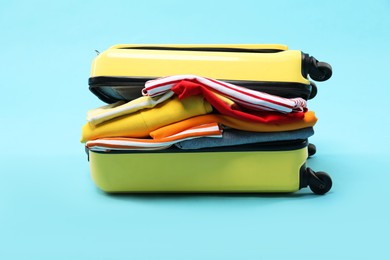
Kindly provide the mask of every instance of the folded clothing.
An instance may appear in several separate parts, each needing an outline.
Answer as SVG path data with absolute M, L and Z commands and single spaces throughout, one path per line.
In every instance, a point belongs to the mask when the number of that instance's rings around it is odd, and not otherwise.
M 188 119 L 184 120 L 162 127 L 151 132 L 150 136 L 157 139 L 162 138 L 195 126 L 209 123 L 216 122 L 228 127 L 239 130 L 254 132 L 275 132 L 288 131 L 312 127 L 316 124 L 317 120 L 314 111 L 309 111 L 304 113 L 304 117 L 302 120 L 287 122 L 282 124 L 278 123 L 255 123 L 243 120 L 238 119 L 228 116 L 217 114 L 210 114 L 193 117 Z
M 193 96 L 189 98 L 181 101 L 176 97 L 170 99 L 158 105 L 151 109 L 144 109 L 131 114 L 113 119 L 101 124 L 94 126 L 89 123 L 85 124 L 82 129 L 81 143 L 90 140 L 107 137 L 126 137 L 141 138 L 148 137 L 149 133 L 161 127 L 199 115 L 203 115 L 211 112 L 213 107 L 201 96 Z
M 301 140 L 307 139 L 315 133 L 312 127 L 307 128 L 299 129 L 300 130 L 277 132 L 251 132 L 243 131 L 232 129 L 224 130 L 222 138 L 212 138 L 204 137 L 188 140 L 181 141 L 175 144 L 178 148 L 183 149 L 196 149 L 217 147 L 232 146 L 260 143 L 264 143 L 280 141 Z
M 215 138 L 217 139 L 222 137 L 222 131 L 217 123 L 212 123 L 194 127 L 183 131 L 170 136 L 165 137 L 160 139 L 148 139 L 126 138 L 121 137 L 105 138 L 90 141 L 86 142 L 86 147 L 93 151 L 99 151 L 122 150 L 154 150 L 165 149 L 178 142 L 206 136 L 211 139 Z
M 226 127 L 238 130 L 251 132 L 255 137 L 243 136 L 244 141 L 232 136 L 230 132 L 226 134 L 228 141 L 217 141 L 214 145 L 230 145 L 223 143 L 240 142 L 244 142 L 257 138 L 270 138 L 275 136 L 281 139 L 280 135 L 256 135 L 252 132 L 258 132 L 262 133 L 291 131 L 313 127 L 317 120 L 314 113 L 306 109 L 306 101 L 300 98 L 288 99 L 240 87 L 235 85 L 212 79 L 191 75 L 178 75 L 147 81 L 143 90 L 144 96 L 126 103 L 122 101 L 89 111 L 87 118 L 89 122 L 83 126 L 81 142 L 85 142 L 98 139 L 101 141 L 105 138 L 153 138 L 153 143 L 158 142 L 166 138 L 179 135 L 184 131 L 207 124 L 220 124 Z M 178 145 L 186 149 L 197 149 L 203 145 L 201 141 L 192 145 L 184 142 Z M 130 139 L 126 139 L 128 147 L 140 147 L 130 143 Z M 214 107 L 216 114 L 207 114 L 212 112 Z M 158 150 L 166 144 L 159 144 Z M 157 149 L 152 147 L 146 148 L 141 149 Z M 179 142 L 175 138 L 175 143 Z M 206 138 L 204 142 L 208 143 Z
M 142 91 L 143 95 L 152 96 L 158 96 L 170 90 L 183 97 L 200 93 L 205 94 L 208 90 L 229 98 L 233 100 L 243 107 L 256 111 L 273 111 L 285 113 L 304 111 L 306 110 L 306 101 L 301 98 L 295 98 L 289 99 L 245 88 L 221 81 L 194 75 L 175 75 L 148 81 L 145 83 L 145 87 Z

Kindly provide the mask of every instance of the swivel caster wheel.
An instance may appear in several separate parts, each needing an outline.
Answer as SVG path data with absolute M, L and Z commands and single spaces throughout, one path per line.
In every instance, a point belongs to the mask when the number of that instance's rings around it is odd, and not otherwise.
M 310 143 L 309 142 L 308 149 L 308 155 L 309 157 L 314 155 L 316 152 L 316 146 L 314 144 Z
M 307 172 L 309 176 L 308 184 L 310 188 L 315 194 L 322 195 L 328 192 L 332 187 L 332 180 L 331 178 L 327 173 L 323 172 L 315 172 L 311 169 L 307 167 Z

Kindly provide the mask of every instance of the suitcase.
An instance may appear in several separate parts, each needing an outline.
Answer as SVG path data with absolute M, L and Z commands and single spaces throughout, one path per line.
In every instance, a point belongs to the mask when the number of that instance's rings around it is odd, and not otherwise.
M 289 141 L 244 145 L 232 147 L 208 148 L 193 150 L 181 150 L 175 147 L 156 151 L 91 151 L 87 149 L 90 165 L 91 176 L 97 186 L 105 192 L 114 193 L 130 192 L 134 193 L 167 192 L 171 193 L 180 192 L 212 193 L 219 192 L 236 192 L 240 193 L 257 192 L 293 192 L 308 186 L 315 194 L 324 194 L 331 189 L 332 181 L 328 174 L 321 172 L 315 172 L 306 166 L 306 158 L 315 152 L 312 145 L 308 145 L 308 140 Z
M 191 74 L 218 79 L 244 87 L 288 98 L 299 97 L 310 99 L 316 95 L 317 87 L 308 77 L 316 81 L 324 81 L 330 78 L 332 74 L 332 70 L 329 64 L 317 60 L 311 56 L 298 50 L 288 50 L 287 45 L 273 44 L 150 44 L 139 45 L 132 44 L 116 45 L 101 53 L 94 59 L 89 80 L 89 89 L 104 102 L 113 103 L 119 100 L 131 100 L 140 96 L 142 88 L 147 80 L 159 77 L 181 74 Z
M 332 179 L 324 172 L 315 172 L 305 165 L 307 158 L 316 152 L 315 147 L 307 139 L 257 144 L 184 150 L 180 149 L 175 146 L 162 150 L 143 151 L 131 150 L 117 150 L 97 151 L 86 149 L 89 161 L 92 179 L 101 190 L 111 193 L 151 193 L 161 192 L 165 193 L 186 192 L 190 193 L 233 192 L 241 193 L 252 192 L 293 192 L 309 186 L 315 194 L 324 194 L 332 188 Z M 146 81 L 160 77 L 181 74 L 191 74 L 218 79 L 244 87 L 288 98 L 299 97 L 310 99 L 316 95 L 317 89 L 314 83 L 309 80 L 323 81 L 329 79 L 332 74 L 331 66 L 297 50 L 288 50 L 286 45 L 264 44 L 221 44 L 217 45 L 203 44 L 149 44 L 133 45 L 116 45 L 101 53 L 94 59 L 89 80 L 89 89 L 104 102 L 128 101 L 139 97 Z

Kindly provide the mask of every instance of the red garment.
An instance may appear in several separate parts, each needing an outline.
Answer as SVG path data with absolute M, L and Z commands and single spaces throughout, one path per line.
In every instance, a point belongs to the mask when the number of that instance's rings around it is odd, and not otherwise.
M 262 112 L 260 111 L 246 110 L 236 105 L 234 109 L 220 99 L 210 90 L 204 85 L 202 83 L 189 81 L 190 80 L 182 80 L 174 85 L 171 89 L 174 93 L 178 95 L 179 99 L 183 99 L 190 96 L 197 95 L 202 95 L 219 113 L 233 117 L 238 119 L 256 122 L 265 123 L 271 123 L 284 122 L 294 120 L 303 119 L 304 115 L 304 112 L 294 112 L 286 114 L 282 113 L 266 111 Z

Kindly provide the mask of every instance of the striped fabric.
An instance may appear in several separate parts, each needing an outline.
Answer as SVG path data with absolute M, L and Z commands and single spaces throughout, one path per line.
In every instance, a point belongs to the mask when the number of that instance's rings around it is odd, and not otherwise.
M 198 126 L 192 127 L 183 131 L 164 137 L 160 139 L 146 139 L 132 138 L 118 137 L 104 138 L 93 140 L 86 142 L 86 147 L 93 151 L 99 151 L 122 150 L 156 150 L 165 149 L 178 142 L 182 141 L 189 140 L 200 137 L 213 137 L 222 138 L 222 131 L 217 123 L 209 123 Z
M 306 111 L 306 101 L 301 98 L 295 98 L 289 99 L 276 96 L 238 86 L 217 80 L 193 75 L 175 75 L 151 80 L 146 82 L 145 87 L 142 91 L 143 95 L 152 97 L 161 95 L 172 89 L 178 82 L 185 80 L 201 84 L 217 94 L 224 96 L 234 101 L 238 104 L 249 109 L 257 111 L 274 111 L 284 113 L 299 112 Z

